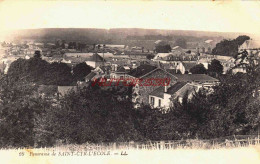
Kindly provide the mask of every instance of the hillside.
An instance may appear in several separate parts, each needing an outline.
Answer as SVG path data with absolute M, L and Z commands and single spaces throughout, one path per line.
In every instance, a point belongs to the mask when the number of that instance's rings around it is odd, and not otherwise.
M 196 43 L 203 42 L 206 40 L 211 39 L 216 43 L 224 39 L 233 39 L 237 37 L 240 33 L 209 32 L 203 31 L 196 31 L 174 30 L 146 29 L 134 28 L 121 28 L 105 29 L 83 28 L 44 28 L 40 29 L 28 29 L 13 31 L 8 35 L 8 40 L 28 40 L 44 42 L 54 42 L 58 39 L 69 41 L 75 41 L 84 42 L 88 44 L 100 43 L 109 44 L 125 44 L 131 46 L 143 46 L 150 49 L 154 48 L 154 41 L 159 40 L 168 40 L 171 45 L 179 38 L 183 38 L 191 45 L 195 45 Z M 194 46 L 189 47 L 193 48 Z

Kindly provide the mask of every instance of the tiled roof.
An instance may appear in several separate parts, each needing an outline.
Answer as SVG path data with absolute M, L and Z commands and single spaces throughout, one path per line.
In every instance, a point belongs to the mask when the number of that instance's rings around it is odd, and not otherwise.
M 174 76 L 176 76 L 178 78 L 177 81 L 182 82 L 215 82 L 219 81 L 219 80 L 207 75 L 203 74 L 174 74 Z
M 177 92 L 179 90 L 188 83 L 186 82 L 178 82 L 174 84 L 174 85 L 167 89 L 167 93 L 172 95 L 173 94 Z
M 189 70 L 196 65 L 196 63 L 192 63 L 182 62 L 182 63 L 186 70 Z
M 190 95 L 192 93 L 196 92 L 198 90 L 198 86 L 195 86 L 193 85 L 188 84 L 184 86 L 177 91 L 179 91 L 177 95 L 175 96 L 178 97 L 184 97 L 186 93 L 187 94 Z
M 138 67 L 129 72 L 129 75 L 135 77 L 140 77 L 156 69 L 158 67 L 150 65 L 143 64 L 145 65 L 141 65 Z
M 89 61 L 102 62 L 106 60 L 104 59 L 99 55 L 95 53 L 89 58 L 85 60 Z
M 158 97 L 163 98 L 164 98 L 164 87 L 162 86 L 158 88 L 151 92 L 149 95 Z
M 105 59 L 109 58 L 113 58 L 114 56 L 114 54 L 113 53 L 105 52 L 107 53 L 102 54 L 104 53 L 98 53 L 99 56 L 103 57 L 103 54 Z
M 85 61 L 85 60 L 81 58 L 68 57 L 67 56 L 65 60 L 69 61 L 67 60 L 69 60 L 73 63 L 80 63 Z
M 121 66 L 116 70 L 118 71 L 114 71 L 119 73 L 120 72 L 126 72 L 125 68 L 122 66 Z
M 171 95 L 175 93 L 188 83 L 185 82 L 178 82 L 176 83 L 172 86 L 169 88 L 168 88 L 166 93 Z M 162 98 L 164 98 L 164 92 L 165 94 L 164 90 L 165 92 L 165 86 L 162 86 L 158 88 L 151 92 L 150 95 Z
M 85 80 L 89 81 L 90 80 L 97 75 L 96 74 L 95 72 L 90 72 L 85 78 Z
M 162 68 L 166 69 L 164 70 L 172 69 L 176 69 L 176 65 L 175 67 L 174 63 L 161 63 Z
M 175 69 L 166 69 L 166 71 L 170 73 L 175 75 L 177 72 L 177 70 Z
M 101 65 L 97 68 L 100 68 L 103 72 L 108 71 L 110 71 L 112 69 L 110 65 L 105 66 L 107 65 Z

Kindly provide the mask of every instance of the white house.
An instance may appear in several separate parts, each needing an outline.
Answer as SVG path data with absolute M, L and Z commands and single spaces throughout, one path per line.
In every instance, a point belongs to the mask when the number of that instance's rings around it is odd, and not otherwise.
M 188 99 L 191 99 L 194 93 L 199 91 L 200 86 L 190 84 L 186 82 L 178 82 L 171 86 L 162 86 L 158 88 L 149 94 L 149 103 L 152 107 L 156 108 L 160 108 L 167 109 L 172 106 L 172 100 L 176 100 L 182 103 L 183 99 L 187 93 Z

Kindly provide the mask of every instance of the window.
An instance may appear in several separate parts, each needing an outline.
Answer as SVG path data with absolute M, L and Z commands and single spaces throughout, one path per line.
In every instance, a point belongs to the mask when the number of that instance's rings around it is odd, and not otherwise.
M 154 97 L 151 97 L 151 99 L 150 102 L 151 100 L 151 105 L 154 105 Z
M 161 107 L 161 99 L 159 99 L 158 103 L 158 107 Z

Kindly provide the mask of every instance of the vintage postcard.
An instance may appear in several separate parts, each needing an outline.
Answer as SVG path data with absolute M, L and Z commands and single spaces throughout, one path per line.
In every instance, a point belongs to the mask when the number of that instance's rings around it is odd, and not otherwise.
M 205 1 L 139 1 L 101 0 L 97 1 L 83 0 L 1 0 L 0 5 L 0 164 L 30 164 L 90 163 L 123 164 L 149 163 L 153 164 L 164 163 L 242 164 L 260 163 L 260 16 L 260 1 L 225 1 L 219 0 Z

